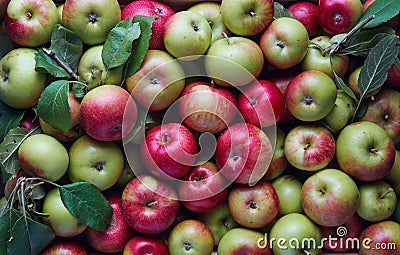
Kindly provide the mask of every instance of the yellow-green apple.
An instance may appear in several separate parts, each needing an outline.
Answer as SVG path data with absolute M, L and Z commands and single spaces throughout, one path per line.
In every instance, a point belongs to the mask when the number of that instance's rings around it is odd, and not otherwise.
M 130 132 L 130 131 L 135 125 L 138 116 L 137 107 L 133 97 L 129 94 L 127 90 L 122 87 L 115 85 L 103 85 L 92 89 L 85 95 L 81 102 L 80 112 L 82 127 L 87 134 L 95 139 L 103 141 L 112 141 L 119 140 Z
M 50 0 L 43 0 L 39 1 L 33 0 L 11 0 L 8 5 L 5 20 L 5 25 L 8 36 L 15 42 L 20 45 L 26 47 L 37 47 L 45 44 L 49 42 L 53 28 L 58 22 L 58 13 L 57 8 L 54 2 Z
M 262 128 L 272 126 L 276 124 L 281 118 L 285 107 L 285 103 L 283 95 L 278 87 L 272 82 L 267 80 L 266 80 L 262 79 L 252 83 L 241 92 L 238 97 L 238 108 L 243 117 L 246 122 Z
M 156 19 L 152 22 L 152 26 L 151 28 L 152 32 L 149 44 L 149 49 L 164 49 L 164 45 L 163 40 L 165 29 L 165 24 L 168 18 L 172 16 L 176 12 L 168 5 L 159 1 L 151 0 L 138 0 L 136 1 L 132 1 L 126 5 L 121 9 L 121 19 L 124 20 L 127 18 L 133 19 L 135 15 L 152 16 L 156 16 Z
M 157 237 L 144 235 L 134 235 L 128 242 L 125 246 L 123 251 L 123 255 L 168 255 L 169 253 L 167 245 L 163 240 Z
M 318 8 L 317 4 L 310 2 L 304 1 L 300 1 L 298 2 L 294 2 L 289 5 L 287 9 L 293 14 L 294 18 L 295 18 L 301 22 L 306 28 L 309 35 L 309 37 L 313 37 L 317 35 L 319 33 L 320 29 L 318 22 L 317 23 Z
M 191 211 L 198 213 L 204 213 L 212 210 L 224 202 L 228 195 L 227 187 L 230 185 L 220 173 L 215 163 L 209 161 L 193 167 L 192 167 L 179 184 L 178 191 L 179 198 L 183 206 L 184 206 Z
M 347 72 L 349 63 L 349 57 L 346 55 L 331 55 L 325 50 L 332 44 L 331 37 L 327 35 L 322 35 L 314 38 L 309 42 L 309 48 L 305 57 L 300 63 L 302 70 L 318 70 L 323 72 L 329 75 L 333 79 L 335 79 L 334 72 L 340 77 L 344 77 Z
M 72 182 L 86 181 L 91 183 L 96 186 L 100 190 L 105 190 L 111 188 L 118 180 L 124 166 L 124 155 L 118 143 L 113 141 L 99 141 L 87 135 L 83 135 L 74 141 L 69 149 L 70 164 L 67 172 L 68 176 Z
M 169 251 L 171 255 L 178 254 L 187 254 L 200 255 L 211 254 L 214 248 L 214 241 L 213 234 L 207 225 L 198 220 L 194 219 L 188 219 L 178 223 L 174 226 L 169 234 L 168 239 L 168 245 Z
M 278 217 L 282 217 L 284 215 L 292 213 L 303 213 L 303 210 L 301 202 L 301 195 L 302 183 L 298 178 L 293 175 L 283 175 L 273 180 L 271 183 L 275 190 L 278 196 L 279 202 L 279 206 Z
M 137 232 L 145 234 L 158 234 L 168 229 L 174 222 L 177 217 L 179 209 L 179 203 L 176 191 L 169 185 L 149 175 L 140 175 L 129 182 L 124 188 L 122 196 L 122 205 L 125 218 L 130 226 Z
M 324 119 L 324 121 L 331 131 L 338 132 L 344 128 L 352 117 L 355 111 L 356 105 L 356 101 L 341 89 L 338 89 L 334 107 L 333 108 Z
M 301 195 L 301 201 L 305 214 L 316 223 L 322 226 L 337 226 L 343 224 L 349 220 L 358 208 L 360 201 L 360 192 L 354 180 L 348 175 L 342 171 L 336 169 L 328 168 L 317 172 L 306 179 L 302 186 Z
M 286 158 L 290 164 L 300 170 L 315 171 L 325 168 L 331 161 L 334 157 L 335 153 L 335 140 L 331 132 L 324 127 L 316 124 L 303 123 L 296 126 L 287 133 L 284 144 L 284 149 Z
M 165 29 L 163 41 L 166 50 L 173 56 L 177 58 L 186 57 L 190 57 L 199 58 L 196 56 L 205 54 L 211 43 L 212 35 L 212 30 L 206 18 L 197 12 L 189 11 L 180 11 L 172 15 L 165 23 Z
M 360 199 L 360 203 L 357 212 L 360 217 L 370 222 L 375 222 L 382 221 L 388 219 L 392 215 L 396 208 L 397 198 L 394 189 L 387 182 L 382 180 L 376 181 L 359 183 Z
M 58 15 L 58 23 L 62 25 L 62 12 L 64 5 L 64 3 L 60 4 L 57 5 Z
M 291 114 L 297 119 L 308 122 L 320 120 L 327 116 L 334 106 L 337 95 L 337 89 L 334 81 L 326 74 L 317 70 L 306 70 L 294 77 L 289 83 L 286 89 L 285 96 L 286 104 Z
M 113 69 L 107 69 L 103 62 L 102 56 L 103 44 L 90 47 L 83 53 L 79 61 L 78 70 L 79 76 L 85 80 L 88 84 L 88 88 L 91 89 L 100 85 L 106 84 L 111 85 L 120 85 L 123 79 L 123 74 L 124 64 L 118 67 Z
M 87 255 L 87 253 L 85 249 L 84 249 L 82 245 L 76 242 L 64 240 L 55 240 L 39 254 L 44 255 L 62 255 L 66 254 L 83 255 Z
M 159 50 L 148 50 L 143 61 L 140 69 L 131 76 L 126 79 L 126 85 L 127 89 L 133 96 L 138 103 L 145 109 L 156 111 L 167 108 L 174 101 L 178 98 L 184 87 L 185 83 L 185 75 L 184 70 L 180 63 L 173 58 L 168 52 Z
M 37 50 L 30 48 L 19 47 L 12 50 L 5 55 L 0 61 L 0 100 L 4 103 L 14 108 L 28 109 L 36 105 L 41 94 L 45 87 L 46 74 L 35 71 L 36 62 L 35 57 Z
M 165 179 L 180 178 L 186 174 L 195 163 L 197 150 L 197 142 L 194 136 L 188 128 L 182 124 L 174 122 L 159 125 L 149 130 L 146 134 L 145 138 L 142 142 L 140 151 L 143 164 L 149 172 L 157 176 Z
M 355 179 L 362 181 L 374 181 L 383 178 L 391 169 L 394 163 L 395 157 L 395 147 L 393 142 L 384 129 L 372 122 L 366 121 L 360 121 L 347 125 L 340 133 L 336 140 L 336 159 L 338 164 L 341 169 Z
M 61 237 L 71 237 L 76 236 L 82 233 L 87 229 L 87 225 L 83 224 L 80 220 L 71 214 L 67 209 L 61 200 L 60 193 L 58 188 L 53 188 L 47 193 L 43 201 L 42 213 L 48 214 L 48 217 L 43 217 L 43 223 L 51 227 L 55 235 Z
M 271 246 L 274 255 L 294 254 L 311 254 L 315 255 L 321 253 L 322 247 L 319 247 L 321 243 L 322 235 L 317 224 L 316 224 L 303 214 L 297 213 L 290 213 L 279 218 L 272 227 L 270 231 L 269 238 L 272 248 Z M 294 242 L 289 240 L 296 240 Z
M 392 139 L 395 144 L 400 142 L 400 91 L 395 90 L 387 88 L 383 88 L 372 98 L 368 101 L 368 105 L 366 111 L 361 119 L 362 120 L 374 122 L 384 129 Z
M 185 124 L 190 128 L 198 132 L 205 132 L 218 133 L 224 130 L 229 125 L 230 125 L 237 115 L 237 101 L 235 96 L 231 91 L 223 87 L 214 87 L 208 82 L 196 81 L 185 87 L 179 99 L 178 105 L 179 113 Z
M 96 250 L 100 252 L 107 253 L 115 253 L 122 252 L 125 246 L 133 235 L 133 231 L 128 224 L 125 219 L 122 207 L 122 191 L 117 190 L 106 193 L 106 198 L 110 205 L 113 211 L 112 216 L 105 230 L 101 231 L 89 227 L 84 231 L 85 239 L 90 246 Z
M 265 180 L 272 180 L 276 178 L 282 174 L 285 170 L 289 164 L 286 158 L 285 154 L 284 145 L 286 134 L 287 133 L 280 128 L 276 128 L 276 133 L 274 150 L 273 157 L 266 173 L 263 178 Z
M 207 1 L 203 2 L 196 3 L 186 10 L 196 12 L 205 17 L 209 24 L 212 30 L 212 38 L 211 40 L 212 42 L 216 40 L 224 37 L 223 33 L 229 35 L 230 33 L 229 29 L 227 28 L 222 19 L 221 8 L 221 4 L 216 2 Z
M 293 18 L 281 17 L 273 21 L 262 34 L 259 43 L 268 64 L 279 69 L 286 69 L 294 66 L 301 62 L 307 53 L 309 37 L 308 33 L 304 25 L 299 21 Z
M 269 245 L 269 240 L 265 240 L 265 235 L 259 231 L 242 227 L 238 227 L 230 230 L 222 237 L 219 244 L 217 248 L 217 254 L 231 255 L 238 254 L 266 255 L 272 255 L 271 248 Z
M 228 197 L 228 206 L 234 220 L 243 227 L 255 229 L 264 227 L 273 221 L 278 214 L 279 208 L 279 198 L 273 186 L 267 181 L 262 180 L 252 186 L 241 184 L 234 184 L 230 190 Z
M 212 43 L 207 52 L 204 62 L 206 73 L 212 79 L 219 85 L 226 86 L 243 86 L 255 80 L 261 73 L 264 67 L 264 57 L 260 46 L 254 41 L 248 38 L 239 36 L 220 38 Z
M 361 95 L 360 96 L 360 91 L 358 85 L 358 80 L 361 70 L 363 66 L 360 66 L 356 68 L 348 75 L 347 81 L 347 85 L 353 92 L 355 96 L 359 99 Z M 369 98 L 374 95 L 378 93 L 381 89 L 383 87 L 378 87 L 371 92 L 363 96 L 363 99 Z
M 199 220 L 206 224 L 210 229 L 213 233 L 215 245 L 218 245 L 220 240 L 224 234 L 228 232 L 229 230 L 234 228 L 239 227 L 238 223 L 234 220 L 229 210 L 228 203 L 225 201 L 217 207 L 210 211 L 204 213 L 198 214 Z
M 361 255 L 399 255 L 400 237 L 400 224 L 393 221 L 388 221 L 388 220 L 371 224 L 364 229 L 361 233 L 359 237 L 360 240 L 363 240 L 363 244 L 360 246 L 359 253 Z
M 318 23 L 323 30 L 327 33 L 333 35 L 347 32 L 351 30 L 358 22 L 362 15 L 362 2 L 359 0 L 322 0 L 318 2 Z
M 90 0 L 86 1 L 72 0 L 67 0 L 64 5 L 62 15 L 62 24 L 67 28 L 71 30 L 81 39 L 84 44 L 91 45 L 101 44 L 104 43 L 110 30 L 121 20 L 121 9 L 117 0 Z
M 35 134 L 28 137 L 23 141 L 18 149 L 18 160 L 21 168 L 29 174 L 37 175 L 51 181 L 56 181 L 62 178 L 67 171 L 69 163 L 69 158 L 67 149 L 65 148 L 63 144 L 53 137 L 45 134 Z
M 242 184 L 254 184 L 260 180 L 265 174 L 272 159 L 273 154 L 273 150 L 271 142 L 265 132 L 252 124 L 238 122 L 232 125 L 225 130 L 217 139 L 217 144 L 215 154 L 214 154 L 216 163 L 222 174 L 230 181 Z
M 399 197 L 400 195 L 400 150 L 396 150 L 395 161 L 392 168 L 391 169 L 385 176 L 384 179 L 390 183 L 395 190 L 396 193 Z
M 274 13 L 274 4 L 272 0 L 225 0 L 221 2 L 221 10 L 222 18 L 224 23 L 230 31 L 237 35 L 242 36 L 251 36 L 256 35 L 260 33 L 266 29 L 273 19 Z
M 68 99 L 69 111 L 71 116 L 71 120 L 70 127 L 67 131 L 63 131 L 55 128 L 39 117 L 39 121 L 41 129 L 42 129 L 43 133 L 50 135 L 54 137 L 58 140 L 62 142 L 70 142 L 74 140 L 83 134 L 83 130 L 81 126 L 80 115 L 80 100 L 74 95 L 72 91 L 68 94 Z

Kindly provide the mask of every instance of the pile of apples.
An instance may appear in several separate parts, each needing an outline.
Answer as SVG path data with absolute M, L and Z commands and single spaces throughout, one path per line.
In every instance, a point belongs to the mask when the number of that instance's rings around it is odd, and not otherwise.
M 0 230 L 8 232 L 1 218 L 7 207 L 23 211 L 27 200 L 35 200 L 35 214 L 24 215 L 51 228 L 56 238 L 31 254 L 127 254 L 140 255 L 326 254 L 400 255 L 400 74 L 399 3 L 383 0 L 334 0 L 300 1 L 246 0 L 201 1 L 109 0 L 0 0 L 2 28 L 0 40 L 0 133 L 4 132 L 0 146 L 1 171 Z M 109 67 L 104 58 L 105 43 L 112 30 L 118 36 L 120 21 L 140 16 L 155 16 L 143 58 L 134 74 L 126 75 L 129 62 Z M 87 181 L 98 189 L 113 209 L 105 230 L 92 229 L 66 208 L 57 186 Z M 382 54 L 375 64 L 377 73 L 368 74 L 371 79 L 365 79 L 368 58 L 374 56 L 372 47 L 359 54 L 346 52 L 346 43 L 359 33 L 377 28 L 387 32 L 387 47 L 382 44 Z M 68 30 L 80 39 L 82 52 L 76 70 L 63 63 L 69 56 L 57 56 L 49 47 L 57 38 L 51 37 L 56 28 Z M 57 82 L 59 71 L 44 71 L 38 57 L 39 50 L 64 69 L 69 80 L 51 99 L 44 91 Z M 24 138 L 13 145 L 14 155 L 7 150 L 12 134 L 23 128 Z M 19 166 L 16 173 L 6 178 L 9 157 L 14 157 Z M 365 12 L 381 5 L 381 11 L 365 19 Z M 69 105 L 66 113 L 52 103 L 58 100 Z M 0 246 L 6 247 L 18 237 L 1 240 Z M 24 191 L 24 198 L 17 188 L 34 179 Z M 388 7 L 398 12 L 386 18 Z M 39 196 L 33 199 L 32 189 L 38 189 Z M 133 27 L 144 34 L 146 27 Z M 0 254 L 13 254 L 7 247 Z M 367 26 L 376 20 L 381 23 L 372 27 Z M 68 129 L 59 124 L 67 120 Z M 122 33 L 120 40 L 132 35 Z M 131 48 L 124 54 L 135 54 Z

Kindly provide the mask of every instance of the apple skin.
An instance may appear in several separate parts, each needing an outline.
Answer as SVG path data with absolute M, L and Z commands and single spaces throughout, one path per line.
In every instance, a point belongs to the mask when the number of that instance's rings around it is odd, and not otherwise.
M 57 188 L 53 188 L 47 193 L 43 201 L 42 213 L 49 214 L 49 217 L 43 217 L 43 223 L 51 227 L 56 236 L 63 237 L 71 237 L 76 236 L 82 233 L 87 229 L 87 225 L 80 222 L 79 219 L 72 215 L 67 209 L 64 205 L 61 199 L 59 189 Z
M 287 168 L 289 164 L 286 158 L 285 153 L 284 146 L 285 138 L 287 134 L 281 128 L 277 128 L 276 131 L 276 137 L 274 151 L 272 160 L 268 168 L 267 172 L 264 176 L 263 179 L 269 181 L 274 179 L 281 175 L 285 170 Z
M 352 90 L 355 96 L 359 99 L 361 95 L 360 94 L 358 86 L 358 80 L 360 72 L 361 72 L 362 66 L 360 66 L 356 68 L 349 74 L 347 82 L 347 86 Z M 377 94 L 382 88 L 383 87 L 379 87 L 377 88 L 368 94 L 363 95 L 363 99 L 369 98 Z
M 205 132 L 218 133 L 224 130 L 233 121 L 236 116 L 237 110 L 237 103 L 234 94 L 228 89 L 221 87 L 213 87 L 207 82 L 196 81 L 185 87 L 179 99 L 178 107 L 180 115 L 187 126 L 192 129 L 198 132 Z
M 278 217 L 281 217 L 287 214 L 292 213 L 304 213 L 301 203 L 301 195 L 302 183 L 295 176 L 291 175 L 283 175 L 273 180 L 271 183 L 275 190 L 278 196 L 279 200 L 279 206 Z
M 221 2 L 221 10 L 222 18 L 224 23 L 231 32 L 237 35 L 242 36 L 251 36 L 256 35 L 264 31 L 273 20 L 274 10 L 274 5 L 272 0 L 259 0 L 255 1 L 247 0 L 225 0 Z
M 58 241 L 53 241 L 47 248 L 40 253 L 40 255 L 68 255 L 72 254 L 77 255 L 86 255 L 87 253 L 85 249 L 79 244 L 75 242 L 63 240 L 56 240 Z
M 266 244 L 267 244 L 265 248 L 259 248 L 257 244 L 260 240 L 264 240 L 265 236 L 260 232 L 250 229 L 241 227 L 237 227 L 230 230 L 222 237 L 218 246 L 217 251 L 218 254 L 229 255 L 241 254 L 264 255 L 272 255 L 271 249 L 268 245 L 268 239 Z
M 309 35 L 304 25 L 299 21 L 293 18 L 281 17 L 273 21 L 262 34 L 260 40 L 260 46 L 268 63 L 273 67 L 280 69 L 285 69 L 293 67 L 302 61 L 308 50 L 308 45 Z
M 34 0 L 25 1 L 17 0 L 13 0 L 8 4 L 5 19 L 5 25 L 8 36 L 15 42 L 21 46 L 34 48 L 45 44 L 49 42 L 53 28 L 58 22 L 58 13 L 57 8 L 53 1 L 49 0 L 38 1 Z
M 374 181 L 383 178 L 390 170 L 394 164 L 395 156 L 395 147 L 393 142 L 384 129 L 383 129 L 376 124 L 368 121 L 359 121 L 346 126 L 339 134 L 336 140 L 336 159 L 339 166 L 342 170 L 354 178 L 361 181 Z
M 153 255 L 169 255 L 168 247 L 167 246 L 165 242 L 159 238 L 151 236 L 137 235 L 131 238 L 125 246 L 123 251 L 123 255 L 148 255 L 146 254 Z
M 400 88 L 400 73 L 397 69 L 395 65 L 396 64 L 392 64 L 392 65 L 389 69 L 387 78 L 384 85 L 385 86 L 399 90 Z
M 258 80 L 247 87 L 238 97 L 238 107 L 243 117 L 246 122 L 262 128 L 272 126 L 276 124 L 281 118 L 283 114 L 285 107 L 285 103 L 283 95 L 280 90 L 273 82 L 266 80 Z
M 253 125 L 246 123 L 236 123 L 227 128 L 217 139 L 217 144 L 215 154 L 214 154 L 216 163 L 221 172 L 228 180 L 242 184 L 253 184 L 260 180 L 265 174 L 272 159 L 273 151 L 271 142 L 264 131 Z
M 179 207 L 178 195 L 174 189 L 168 185 L 149 175 L 140 175 L 129 182 L 125 187 L 122 194 L 122 205 L 125 218 L 128 223 L 134 230 L 143 234 L 158 234 L 168 229 L 174 222 L 178 215 Z
M 188 172 L 195 162 L 197 150 L 197 142 L 195 138 L 188 128 L 181 124 L 172 122 L 156 126 L 147 132 L 145 138 L 141 144 L 140 152 L 143 164 L 152 174 L 165 179 L 177 178 L 181 178 Z
M 290 81 L 286 89 L 285 98 L 288 109 L 293 116 L 300 120 L 308 122 L 311 121 L 316 121 L 325 118 L 333 108 L 337 97 L 337 89 L 333 80 L 326 74 L 317 70 L 306 70 L 299 74 Z
M 359 255 L 399 255 L 400 253 L 398 248 L 400 244 L 400 225 L 393 221 L 382 221 L 380 222 L 374 223 L 365 228 L 360 235 L 359 240 L 367 240 L 365 244 L 360 246 Z M 385 245 L 388 249 L 379 249 L 379 247 L 384 247 Z
M 327 168 L 318 172 L 307 178 L 302 187 L 301 194 L 301 201 L 304 211 L 308 217 L 321 226 L 337 226 L 346 223 L 356 211 L 360 202 L 360 192 L 357 185 L 349 175 L 340 170 Z
M 213 235 L 211 231 L 207 225 L 198 220 L 192 219 L 188 219 L 178 223 L 174 226 L 169 234 L 168 239 L 168 247 L 171 254 L 189 254 L 194 255 L 211 254 L 214 248 L 214 240 Z
M 385 176 L 384 179 L 390 183 L 395 190 L 396 193 L 399 197 L 400 195 L 400 150 L 396 150 L 395 161 L 392 168 L 391 169 Z
M 339 132 L 348 124 L 349 120 L 353 117 L 356 107 L 356 101 L 350 96 L 342 90 L 338 89 L 334 107 L 324 119 L 324 121 L 331 131 L 335 132 Z
M 400 118 L 400 91 L 395 90 L 387 88 L 383 88 L 372 99 L 368 101 L 367 109 L 361 120 L 369 121 L 373 122 L 377 124 L 385 130 L 392 139 L 395 144 L 400 142 L 400 122 L 398 121 Z
M 67 0 L 64 5 L 62 15 L 62 24 L 67 28 L 71 30 L 81 39 L 84 44 L 91 45 L 101 44 L 104 43 L 110 30 L 121 20 L 121 9 L 117 0 L 90 0 L 86 1 L 72 0 Z M 103 7 L 107 6 L 107 8 Z
M 18 149 L 18 160 L 21 168 L 29 174 L 32 173 L 51 181 L 58 181 L 67 172 L 69 163 L 70 162 L 67 149 L 56 139 L 51 136 L 44 134 L 35 134 L 26 138 L 21 144 Z
M 320 29 L 319 25 L 317 21 L 318 10 L 318 6 L 316 4 L 309 2 L 304 1 L 301 1 L 297 2 L 293 2 L 293 3 L 289 5 L 287 9 L 292 13 L 294 17 L 302 23 L 306 28 L 309 35 L 309 37 L 313 37 L 317 35 L 319 33 Z
M 124 20 L 127 18 L 133 19 L 135 15 L 154 16 L 158 17 L 152 22 L 152 33 L 149 44 L 149 49 L 153 49 L 164 50 L 164 44 L 163 39 L 165 31 L 165 24 L 169 17 L 170 17 L 175 13 L 173 9 L 168 5 L 164 3 L 157 1 L 149 0 L 139 0 L 135 1 L 131 1 L 121 9 L 121 19 Z
M 37 54 L 37 50 L 29 48 L 19 47 L 8 52 L 0 61 L 0 100 L 11 107 L 21 109 L 28 109 L 36 105 L 41 94 L 45 87 L 46 74 L 35 71 L 35 67 L 36 63 L 35 58 L 35 54 Z
M 354 27 L 361 17 L 362 15 L 362 2 L 359 0 L 322 0 L 318 2 L 318 15 L 317 19 L 320 26 L 326 33 L 333 35 L 347 32 Z
M 335 140 L 332 134 L 325 127 L 314 124 L 300 124 L 290 130 L 286 136 L 284 146 L 285 154 L 286 158 L 290 164 L 300 170 L 315 171 L 325 168 L 331 161 L 334 157 L 335 153 Z
M 279 198 L 273 186 L 267 181 L 260 181 L 253 186 L 238 184 L 233 185 L 229 193 L 228 200 L 228 206 L 234 220 L 242 226 L 248 228 L 260 228 L 264 227 L 273 221 L 278 214 L 279 208 Z
M 360 196 L 360 203 L 357 212 L 360 217 L 370 222 L 375 222 L 382 221 L 388 219 L 392 215 L 396 208 L 397 198 L 393 188 L 386 182 L 382 180 L 361 183 L 359 186 Z
M 91 90 L 85 95 L 81 102 L 81 106 L 80 111 L 82 127 L 87 134 L 95 139 L 102 141 L 112 141 L 119 140 L 131 130 L 135 125 L 138 113 L 136 103 L 129 93 L 122 87 L 115 85 L 102 85 Z
M 85 239 L 89 245 L 95 249 L 100 252 L 107 253 L 113 253 L 122 252 L 125 246 L 130 239 L 133 235 L 133 231 L 128 224 L 125 219 L 122 207 L 122 191 L 118 191 L 110 192 L 106 194 L 106 198 L 113 210 L 113 214 L 107 227 L 104 231 L 100 231 L 89 227 L 84 231 Z
M 73 142 L 68 152 L 70 160 L 70 162 L 67 174 L 72 182 L 86 181 L 91 183 L 96 186 L 100 190 L 106 190 L 110 188 L 118 181 L 124 166 L 124 155 L 118 143 L 110 140 L 109 142 L 96 140 L 87 135 L 83 135 Z

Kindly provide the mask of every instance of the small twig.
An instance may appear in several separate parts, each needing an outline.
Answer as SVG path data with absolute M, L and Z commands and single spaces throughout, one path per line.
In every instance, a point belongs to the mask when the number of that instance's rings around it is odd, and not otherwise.
M 78 79 L 78 75 L 75 74 L 72 69 L 65 64 L 56 54 L 54 51 L 46 49 L 45 47 L 42 47 L 42 50 L 49 56 L 54 60 L 56 61 L 58 65 L 64 69 L 70 76 L 76 80 Z

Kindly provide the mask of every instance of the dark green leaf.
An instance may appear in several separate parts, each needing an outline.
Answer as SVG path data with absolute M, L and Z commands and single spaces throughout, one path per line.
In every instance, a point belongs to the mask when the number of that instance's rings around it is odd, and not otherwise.
M 348 95 L 357 101 L 359 101 L 358 100 L 355 95 L 353 91 L 349 88 L 340 76 L 338 76 L 333 67 L 332 69 L 335 79 L 336 86 L 340 89 L 341 89 Z M 330 55 L 331 66 L 333 66 L 332 63 L 332 55 Z
M 41 49 L 38 49 L 38 51 L 35 56 L 36 66 L 35 65 L 35 70 L 42 73 L 48 73 L 55 77 L 62 78 L 70 78 L 70 75 L 60 66 L 59 66 L 57 62 L 48 55 Z
M 103 63 L 107 69 L 115 68 L 120 66 L 124 64 L 129 58 L 132 52 L 132 44 L 135 39 L 139 38 L 140 34 L 140 27 L 138 22 L 133 23 L 132 19 L 126 19 L 119 22 L 109 33 L 103 47 L 102 54 Z
M 8 249 L 9 241 L 12 240 L 11 235 L 12 237 L 11 233 L 12 227 L 17 220 L 22 216 L 22 214 L 14 209 L 8 209 L 3 213 L 5 214 L 0 215 L 0 253 L 1 255 L 6 254 L 13 254 L 8 252 Z
M 92 184 L 87 182 L 77 182 L 65 185 L 59 187 L 61 198 L 64 204 L 71 214 L 90 227 L 101 231 L 105 230 L 112 216 L 113 211 L 109 203 L 105 198 L 101 192 Z
M 358 118 L 362 118 L 366 112 L 368 108 L 368 102 L 365 100 L 363 100 L 360 104 L 360 105 L 356 113 L 355 117 Z
M 53 82 L 48 86 L 47 86 L 40 96 L 37 106 L 38 114 L 41 118 L 53 127 L 60 130 L 65 131 L 69 129 L 71 121 L 71 117 L 69 109 L 68 99 L 69 89 L 69 81 L 65 80 L 60 80 Z
M 10 107 L 0 101 L 0 143 L 8 132 L 11 129 L 19 126 L 19 124 L 22 119 L 24 114 L 24 110 L 21 110 Z
M 54 51 L 61 60 L 64 63 L 76 73 L 78 68 L 80 58 L 82 54 L 83 48 L 83 44 L 79 37 L 75 35 L 75 33 L 59 24 L 57 24 L 54 28 L 52 32 L 51 39 L 51 44 L 50 48 Z
M 369 6 L 361 18 L 359 22 L 359 24 L 365 20 L 371 15 L 375 15 L 375 18 L 368 22 L 364 27 L 365 28 L 372 28 L 380 25 L 388 21 L 392 18 L 399 14 L 400 10 L 400 5 L 398 0 L 376 0 Z
M 294 18 L 294 17 L 291 11 L 285 8 L 281 3 L 274 1 L 274 19 L 279 19 L 277 18 L 285 17 Z
M 132 53 L 128 61 L 128 64 L 126 70 L 126 76 L 128 77 L 134 74 L 138 70 L 139 70 L 149 47 L 149 44 L 152 33 L 152 23 L 156 18 L 156 16 L 150 16 L 152 17 L 137 15 L 133 18 L 133 22 L 139 22 L 141 32 L 139 38 L 133 42 Z
M 75 97 L 79 99 L 82 99 L 87 92 L 88 89 L 86 85 L 82 83 L 78 83 L 74 82 L 72 86 L 72 91 Z

